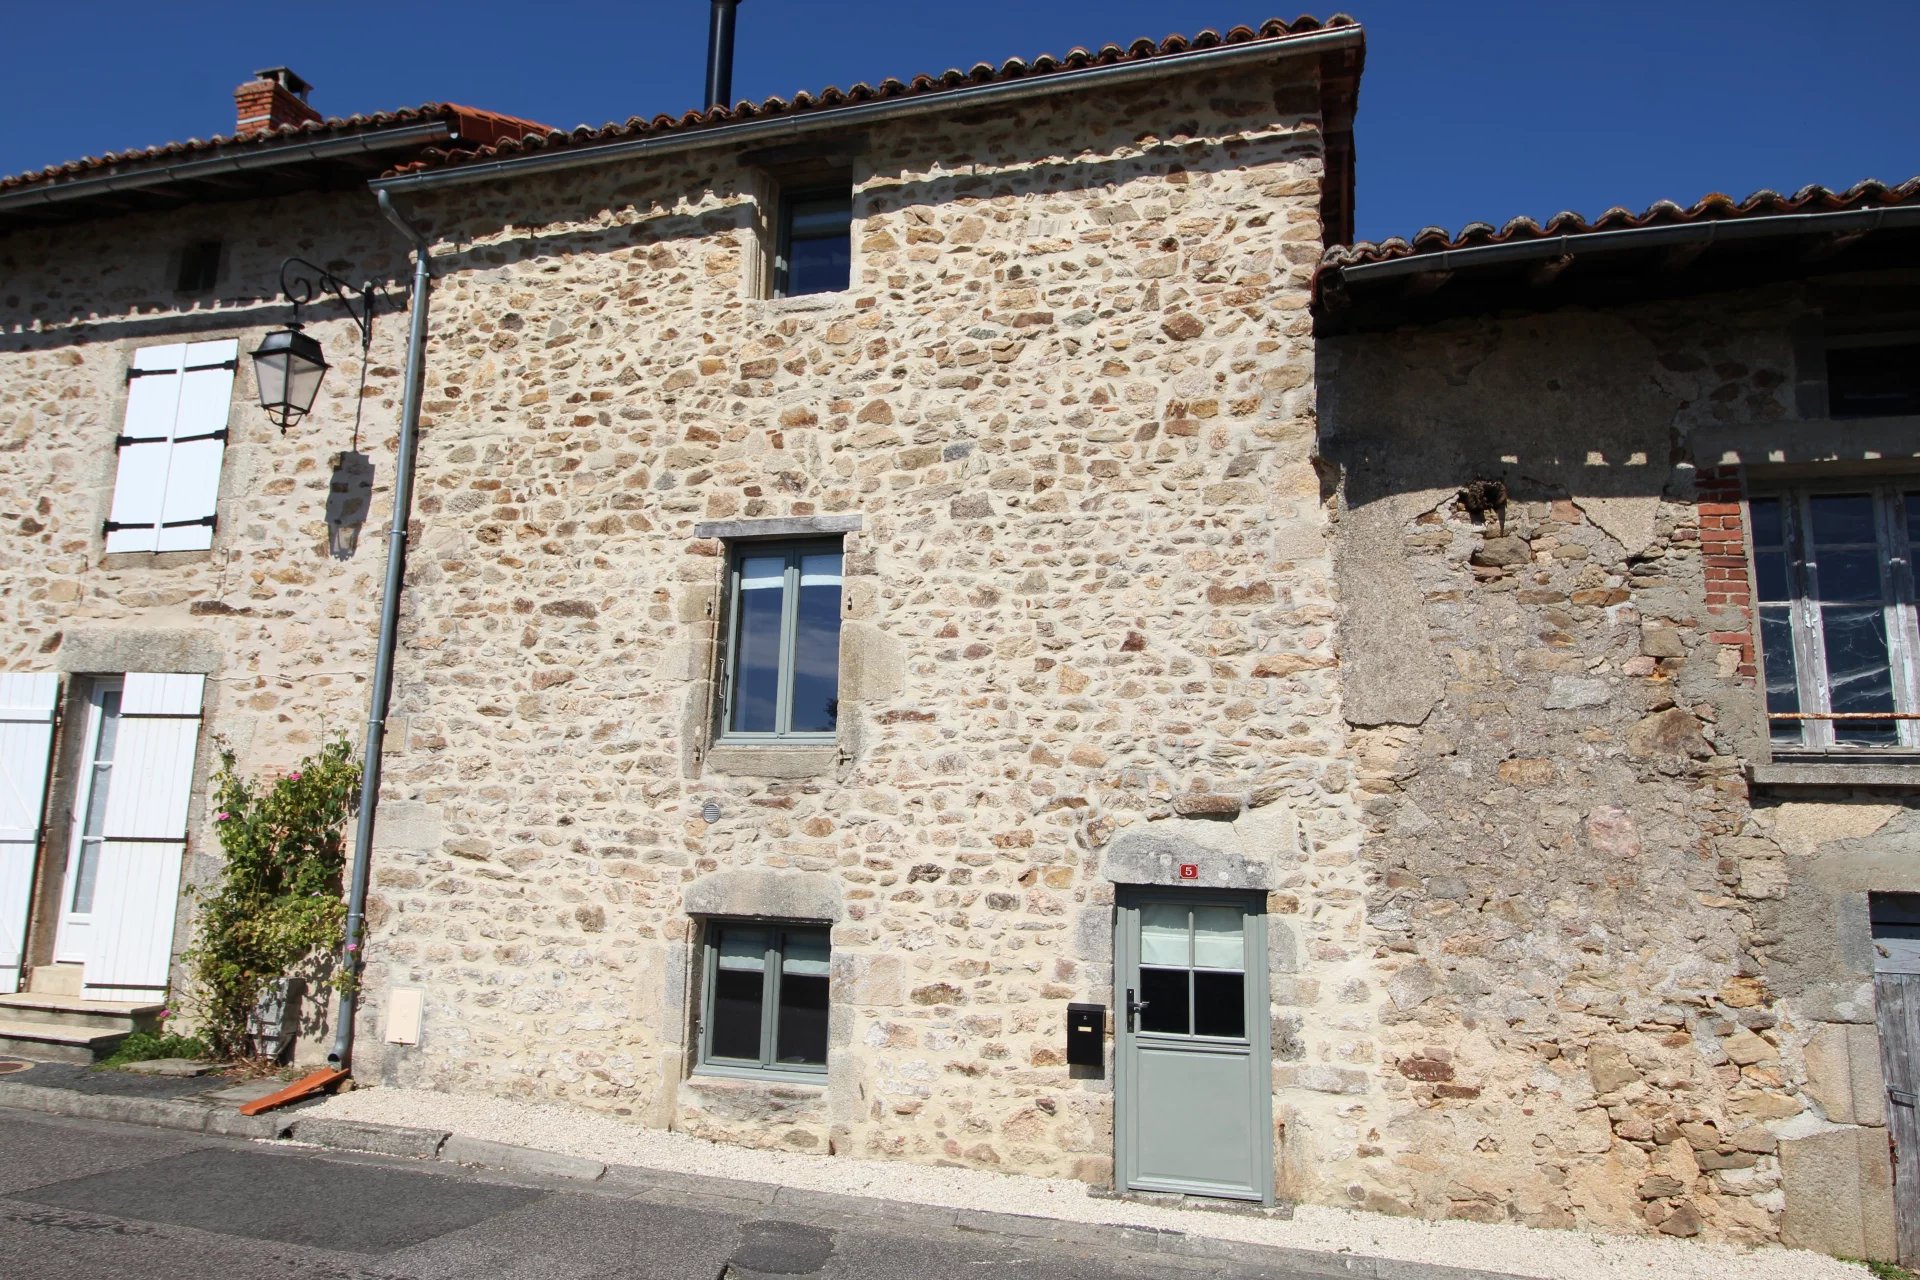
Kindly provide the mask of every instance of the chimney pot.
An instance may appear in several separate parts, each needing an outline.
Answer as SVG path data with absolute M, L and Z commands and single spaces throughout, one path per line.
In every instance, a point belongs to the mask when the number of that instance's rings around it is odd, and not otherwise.
M 288 67 L 274 67 L 256 71 L 254 79 L 236 88 L 236 137 L 251 137 L 283 127 L 319 121 L 322 117 L 306 100 L 313 86 Z

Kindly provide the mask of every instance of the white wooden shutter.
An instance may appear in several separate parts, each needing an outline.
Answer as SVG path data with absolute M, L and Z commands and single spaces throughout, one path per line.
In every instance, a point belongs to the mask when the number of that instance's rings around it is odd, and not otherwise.
M 127 416 L 118 443 L 119 459 L 106 543 L 107 552 L 189 550 L 210 548 L 237 357 L 238 340 L 147 347 L 135 352 L 129 376 Z
M 158 537 L 159 551 L 207 549 L 212 545 L 217 500 L 237 362 L 237 339 L 190 344 L 186 352 Z
M 108 521 L 105 550 L 111 552 L 156 550 L 172 446 L 172 432 L 179 402 L 186 343 L 136 350 L 129 376 L 127 413 L 118 444 L 119 454 L 113 501 Z
M 17 991 L 24 966 L 25 935 L 29 915 L 34 868 L 42 831 L 58 681 L 54 674 L 0 674 L 0 995 Z
M 90 950 L 83 977 L 89 999 L 160 1000 L 167 987 L 204 683 L 202 675 L 129 673 L 125 676 L 118 736 L 95 891 Z

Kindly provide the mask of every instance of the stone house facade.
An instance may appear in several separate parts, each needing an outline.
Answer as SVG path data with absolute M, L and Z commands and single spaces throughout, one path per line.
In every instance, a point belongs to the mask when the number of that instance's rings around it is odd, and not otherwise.
M 307 421 L 284 435 L 259 410 L 246 357 L 266 328 L 287 318 L 280 266 L 291 254 L 387 286 L 386 305 L 404 305 L 407 250 L 365 194 L 365 178 L 433 143 L 457 146 L 463 123 L 476 143 L 497 136 L 484 115 L 437 107 L 323 123 L 290 72 L 263 73 L 237 90 L 239 126 L 231 137 L 101 157 L 0 181 L 0 462 L 3 727 L 6 814 L 0 818 L 0 1042 L 28 1054 L 92 1057 L 132 1029 L 156 1026 L 191 931 L 191 892 L 217 869 L 219 847 L 205 799 L 223 744 L 249 776 L 290 768 L 332 735 L 361 739 L 379 598 L 382 518 L 388 499 L 406 325 L 392 310 L 376 315 L 370 348 L 331 298 L 318 300 L 303 316 L 336 365 Z M 325 999 L 308 1006 L 301 1056 L 325 1055 Z
M 390 762 L 378 822 L 359 1073 L 383 1082 L 576 1102 L 727 1141 L 1111 1180 L 1114 1167 L 1114 1073 L 1067 1062 L 1067 1005 L 1111 1000 L 1116 887 L 1180 883 L 1180 863 L 1200 861 L 1202 886 L 1258 899 L 1304 866 L 1343 886 L 1343 905 L 1303 929 L 1273 923 L 1273 955 L 1346 946 L 1365 893 L 1353 856 L 1360 830 L 1337 705 L 1328 514 L 1316 463 L 1309 289 L 1327 214 L 1351 189 L 1325 162 L 1358 61 L 1358 29 L 1310 26 L 1207 41 L 1035 74 L 1021 103 L 974 107 L 966 91 L 900 95 L 913 114 L 840 127 L 772 149 L 713 140 L 642 161 L 595 160 L 528 179 L 514 175 L 515 148 L 384 185 L 438 242 L 415 549 L 393 717 L 407 735 Z M 798 536 L 837 558 L 837 704 L 827 732 L 788 743 L 730 731 L 727 662 L 760 546 Z M 781 988 L 825 976 L 824 1063 L 748 1066 L 720 1051 L 734 936 L 769 925 L 814 930 L 820 975 L 784 967 Z M 767 236 L 790 189 L 838 176 L 851 202 L 845 289 L 769 298 L 781 248 Z M 1270 1121 L 1241 1129 L 1240 1195 L 1272 1196 Z M 1234 996 L 1267 1023 L 1265 952 Z M 1337 1026 L 1273 1022 L 1329 1054 Z M 393 992 L 424 1010 L 418 1026 L 391 1033 Z
M 1911 873 L 1915 615 L 1909 553 L 1920 408 L 1885 353 L 1911 346 L 1915 183 L 1349 247 L 1359 27 L 1305 21 L 563 134 L 529 128 L 399 158 L 376 182 L 435 242 L 419 480 L 373 869 L 355 1071 L 364 1081 L 570 1102 L 727 1142 L 1072 1177 L 1103 1185 L 1913 1257 L 1920 1213 L 1895 1204 L 1890 1149 L 1920 877 Z M 169 234 L 229 218 L 235 300 L 190 308 L 128 292 L 113 220 L 10 236 L 6 404 L 19 512 L 14 671 L 126 672 L 141 650 L 205 655 L 208 724 L 270 768 L 359 713 L 375 608 L 369 556 L 326 560 L 316 515 L 333 445 L 284 465 L 263 422 L 235 411 L 214 554 L 122 564 L 96 546 L 107 475 L 74 466 L 140 334 L 237 335 L 272 311 L 270 270 L 286 252 L 404 274 L 364 192 L 142 217 Z M 397 322 L 377 332 L 365 410 L 385 451 L 401 370 Z M 1871 596 L 1820 594 L 1844 564 L 1890 564 Z M 344 367 L 308 434 L 345 429 L 355 377 Z M 1857 508 L 1870 532 L 1827 538 Z

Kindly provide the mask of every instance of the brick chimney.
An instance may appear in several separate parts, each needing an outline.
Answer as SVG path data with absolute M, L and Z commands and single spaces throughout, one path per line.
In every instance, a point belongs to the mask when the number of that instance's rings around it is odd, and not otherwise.
M 323 117 L 305 101 L 313 87 L 289 68 L 275 67 L 256 72 L 254 79 L 236 88 L 237 123 L 235 133 L 237 137 L 253 136 L 284 126 L 318 121 Z

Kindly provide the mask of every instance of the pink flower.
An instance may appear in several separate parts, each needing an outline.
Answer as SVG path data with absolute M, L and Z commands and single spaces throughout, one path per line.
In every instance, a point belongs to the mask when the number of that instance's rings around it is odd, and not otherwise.
M 215 822 L 223 822 L 229 820 L 229 813 L 226 811 L 218 811 L 215 816 Z
M 349 943 L 345 949 L 350 953 L 358 952 L 359 947 L 357 943 Z
M 289 781 L 299 781 L 302 775 L 300 771 L 292 771 L 287 776 Z

